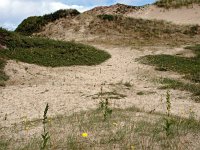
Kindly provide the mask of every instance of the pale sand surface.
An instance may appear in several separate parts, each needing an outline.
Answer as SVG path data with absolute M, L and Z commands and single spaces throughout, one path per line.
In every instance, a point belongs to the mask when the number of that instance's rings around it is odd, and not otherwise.
M 98 107 L 99 99 L 94 99 L 102 87 L 104 92 L 114 92 L 125 95 L 127 97 L 110 101 L 116 107 L 125 108 L 135 106 L 145 110 L 146 111 L 151 111 L 155 109 L 155 111 L 165 113 L 165 108 L 161 99 L 165 100 L 166 90 L 160 90 L 158 83 L 153 82 L 152 79 L 163 77 L 181 79 L 180 75 L 173 72 L 163 72 L 155 71 L 153 67 L 141 64 L 135 60 L 135 59 L 148 54 L 177 54 L 186 57 L 191 57 L 195 55 L 190 51 L 179 48 L 153 47 L 143 47 L 139 49 L 128 47 L 97 45 L 93 45 L 99 48 L 105 50 L 111 54 L 112 58 L 102 64 L 95 66 L 79 66 L 52 68 L 39 66 L 10 60 L 5 67 L 5 71 L 10 77 L 6 87 L 0 87 L 0 126 L 9 126 L 15 123 L 21 122 L 24 118 L 33 119 L 42 118 L 43 113 L 46 103 L 49 103 L 50 107 L 49 112 L 50 116 L 65 115 L 69 115 L 75 112 L 92 109 Z M 148 19 L 154 19 L 170 21 L 174 23 L 183 24 L 200 24 L 200 6 L 195 5 L 191 8 L 172 9 L 166 10 L 153 6 L 149 6 L 137 11 L 127 14 L 127 16 L 132 17 Z M 172 103 L 172 114 L 187 117 L 191 108 L 196 113 L 198 119 L 200 116 L 199 104 L 191 100 L 191 93 L 183 91 L 174 90 L 170 90 Z M 44 34 L 45 34 L 52 30 L 52 35 L 48 36 L 56 39 L 81 41 L 83 42 L 95 38 L 88 35 L 86 39 L 82 34 L 87 26 L 90 19 L 88 20 L 83 20 L 87 23 L 81 26 L 80 33 L 74 34 L 74 31 L 68 30 L 63 31 L 62 21 L 55 27 L 51 23 L 47 25 Z M 131 83 L 132 87 L 128 88 L 123 84 L 127 82 Z M 137 93 L 142 91 L 146 94 L 143 95 L 138 95 Z M 68 24 L 68 20 L 63 20 L 63 24 Z M 55 35 L 54 30 L 57 31 Z
M 199 5 L 195 5 L 187 7 L 183 7 L 178 9 L 165 9 L 161 8 L 151 5 L 150 6 L 143 8 L 139 10 L 128 13 L 127 16 L 130 17 L 137 18 L 148 19 L 152 20 L 153 19 L 159 20 L 163 20 L 178 24 L 196 24 L 200 25 L 200 7 Z
M 181 54 L 186 52 L 183 48 L 146 47 L 140 49 L 136 49 L 128 47 L 119 47 L 95 45 L 96 47 L 108 51 L 113 57 L 100 65 L 94 66 L 78 66 L 54 68 L 37 66 L 37 65 L 23 63 L 9 60 L 5 68 L 6 73 L 10 76 L 10 80 L 7 83 L 6 87 L 0 88 L 0 126 L 9 126 L 15 123 L 21 122 L 24 118 L 28 118 L 29 120 L 42 118 L 43 113 L 46 103 L 50 104 L 49 116 L 67 115 L 84 110 L 89 110 L 98 107 L 99 99 L 94 99 L 95 95 L 100 92 L 101 87 L 103 88 L 103 92 L 110 92 L 114 91 L 120 94 L 126 95 L 127 97 L 110 101 L 114 107 L 126 108 L 128 107 L 135 106 L 148 111 L 155 110 L 157 112 L 165 113 L 165 108 L 163 104 L 165 100 L 166 90 L 158 90 L 159 85 L 151 80 L 156 78 L 165 77 L 178 79 L 182 76 L 172 72 L 159 72 L 154 70 L 154 67 L 148 66 L 141 64 L 134 60 L 139 57 L 150 54 Z M 170 90 L 172 103 L 172 113 L 179 116 L 188 117 L 190 109 L 196 113 L 198 118 L 200 117 L 200 104 L 191 100 L 191 93 L 175 90 Z M 122 83 L 126 82 L 131 83 L 132 87 L 128 88 Z M 137 93 L 142 91 L 146 94 L 143 95 L 138 95 Z M 160 101 L 162 97 L 163 102 Z M 7 119 L 4 120 L 6 115 Z

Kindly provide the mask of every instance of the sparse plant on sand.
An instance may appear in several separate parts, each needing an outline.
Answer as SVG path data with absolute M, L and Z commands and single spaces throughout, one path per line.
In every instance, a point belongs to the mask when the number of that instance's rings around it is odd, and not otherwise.
M 43 140 L 42 144 L 41 149 L 42 150 L 46 149 L 48 141 L 49 141 L 50 137 L 49 133 L 46 128 L 46 124 L 48 123 L 47 113 L 49 108 L 48 102 L 44 111 L 43 120 L 42 124 L 43 122 L 43 134 L 41 134 Z
M 110 116 L 112 114 L 112 110 L 113 109 L 109 108 L 109 104 L 108 99 L 104 99 L 106 100 L 102 100 L 100 103 L 100 109 L 103 111 L 104 121 L 106 121 L 109 115 Z
M 167 110 L 166 115 L 168 115 L 164 118 L 165 122 L 164 129 L 167 137 L 171 134 L 171 130 L 170 130 L 172 125 L 172 121 L 170 115 L 171 117 L 171 106 L 170 93 L 171 92 L 167 91 L 166 98 L 166 108 Z
M 100 96 L 101 100 L 99 104 L 99 109 L 102 110 L 104 119 L 104 121 L 106 121 L 109 115 L 110 116 L 112 114 L 112 110 L 113 109 L 109 108 L 109 105 L 108 98 L 104 99 L 101 97 Z M 102 95 L 103 91 L 102 86 L 101 88 L 101 94 L 99 95 Z

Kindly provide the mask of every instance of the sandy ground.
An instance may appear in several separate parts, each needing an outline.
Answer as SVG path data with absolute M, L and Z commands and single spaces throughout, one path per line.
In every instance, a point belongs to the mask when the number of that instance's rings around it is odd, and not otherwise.
M 200 25 L 200 7 L 199 5 L 195 5 L 187 7 L 183 7 L 179 9 L 165 9 L 161 8 L 151 5 L 136 11 L 131 12 L 126 16 L 136 18 L 151 19 L 163 20 L 179 24 L 196 24 Z
M 25 117 L 30 120 L 42 118 L 43 113 L 46 103 L 50 104 L 49 115 L 51 116 L 64 115 L 69 115 L 75 112 L 96 108 L 99 102 L 99 99 L 94 99 L 96 94 L 100 92 L 101 86 L 104 92 L 110 92 L 114 91 L 117 93 L 126 95 L 126 97 L 119 99 L 113 99 L 109 101 L 115 107 L 125 108 L 135 106 L 143 109 L 147 111 L 165 112 L 165 108 L 161 99 L 165 100 L 166 90 L 158 90 L 159 85 L 152 81 L 153 78 L 165 77 L 180 78 L 181 76 L 172 72 L 160 72 L 153 70 L 154 67 L 148 66 L 139 63 L 134 59 L 149 54 L 158 54 L 162 53 L 171 54 L 181 54 L 186 52 L 181 48 L 174 48 L 174 49 L 159 47 L 145 47 L 140 49 L 136 49 L 128 47 L 114 47 L 95 45 L 96 47 L 108 51 L 113 57 L 100 65 L 94 66 L 78 66 L 54 68 L 50 68 L 9 60 L 5 68 L 6 73 L 10 76 L 10 79 L 5 87 L 0 87 L 0 126 L 9 126 L 22 121 Z M 183 91 L 171 90 L 172 110 L 173 114 L 186 117 L 189 115 L 190 109 L 196 113 L 198 118 L 200 117 L 200 104 L 194 103 L 191 99 L 191 93 L 185 92 Z M 131 83 L 132 87 L 129 88 L 124 85 L 125 82 Z M 146 94 L 143 95 L 138 95 L 137 93 L 142 91 Z

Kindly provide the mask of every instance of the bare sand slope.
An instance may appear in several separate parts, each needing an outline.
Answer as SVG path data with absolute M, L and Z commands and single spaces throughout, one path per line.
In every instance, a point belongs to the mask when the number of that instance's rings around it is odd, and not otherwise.
M 135 59 L 141 56 L 149 54 L 155 54 L 166 53 L 170 54 L 175 53 L 182 53 L 184 49 L 178 48 L 173 50 L 165 48 L 143 48 L 139 50 L 130 48 L 118 47 L 108 47 L 97 45 L 95 46 L 109 52 L 113 57 L 106 62 L 97 66 L 78 66 L 54 68 L 41 67 L 36 65 L 13 61 L 9 61 L 5 68 L 6 73 L 11 77 L 6 87 L 0 88 L 0 126 L 9 126 L 14 123 L 22 121 L 26 118 L 29 120 L 42 118 L 43 111 L 47 102 L 50 106 L 49 115 L 53 116 L 62 115 L 68 115 L 77 111 L 86 110 L 98 107 L 99 101 L 96 94 L 100 92 L 101 87 L 103 88 L 103 92 L 111 92 L 125 95 L 126 97 L 119 99 L 113 99 L 109 101 L 113 106 L 123 108 L 134 106 L 150 111 L 154 110 L 160 112 L 165 112 L 165 108 L 161 99 L 165 100 L 166 90 L 159 90 L 156 83 L 151 81 L 152 78 L 166 77 L 179 78 L 180 75 L 170 72 L 160 72 L 154 71 L 153 67 L 147 66 L 136 62 Z M 200 104 L 193 102 L 190 97 L 190 93 L 181 91 L 171 90 L 172 108 L 172 113 L 176 115 L 187 117 L 191 108 L 197 115 L 197 117 L 200 117 Z M 131 83 L 132 87 L 127 87 L 124 83 Z M 138 95 L 137 92 L 143 92 L 145 95 Z
M 176 9 L 166 9 L 157 7 L 153 5 L 150 5 L 148 6 L 135 11 L 131 12 L 127 14 L 128 17 L 139 18 L 148 19 L 152 19 L 163 20 L 179 24 L 196 24 L 200 25 L 200 7 L 199 5 L 195 5 L 187 7 L 184 7 Z

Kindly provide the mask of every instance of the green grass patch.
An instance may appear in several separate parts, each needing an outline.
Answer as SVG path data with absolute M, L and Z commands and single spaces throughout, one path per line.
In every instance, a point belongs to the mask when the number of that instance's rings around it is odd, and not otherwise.
M 196 57 L 191 58 L 179 57 L 180 56 L 166 55 L 163 54 L 159 55 L 148 55 L 141 58 L 140 59 L 141 62 L 145 64 L 154 65 L 159 68 L 164 68 L 167 70 L 171 70 L 182 74 L 185 75 L 186 78 L 196 83 L 200 83 L 200 45 L 196 45 L 191 47 L 187 47 L 185 48 L 193 50 L 196 54 Z
M 188 6 L 194 4 L 200 4 L 200 0 L 159 0 L 154 3 L 154 4 L 158 6 L 159 7 L 168 8 L 166 9 L 171 8 L 179 8 L 184 6 Z
M 98 15 L 97 17 L 103 20 L 113 21 L 118 18 L 117 16 L 113 15 L 105 14 L 101 14 L 103 15 Z
M 5 141 L 4 141 L 0 139 L 0 150 L 4 150 L 8 149 L 9 142 Z
M 5 84 L 4 83 L 8 78 L 8 77 L 4 72 L 3 70 L 6 63 L 5 60 L 1 59 L 1 56 L 0 59 L 0 86 L 4 86 Z
M 166 85 L 161 88 L 170 88 L 174 89 L 185 90 L 190 92 L 194 94 L 195 98 L 195 101 L 199 102 L 200 100 L 200 45 L 197 45 L 193 46 L 189 46 L 185 48 L 188 49 L 193 50 L 196 55 L 195 57 L 189 58 L 182 57 L 170 55 L 163 55 L 165 54 L 159 55 L 148 55 L 140 58 L 139 61 L 145 64 L 152 65 L 156 66 L 156 68 L 162 68 L 160 69 L 155 69 L 160 71 L 164 70 L 166 71 L 169 70 L 174 71 L 184 75 L 184 78 L 188 79 L 193 83 L 184 83 L 180 81 L 170 79 L 166 78 L 160 80 L 161 83 Z
M 13 59 L 28 63 L 36 64 L 38 65 L 45 66 L 58 67 L 62 66 L 83 65 L 95 65 L 99 64 L 103 62 L 111 57 L 107 52 L 97 49 L 93 47 L 73 42 L 69 42 L 59 41 L 49 39 L 34 37 L 26 37 L 14 32 L 7 31 L 4 29 L 0 28 L 0 44 L 7 47 L 7 49 L 1 49 L 0 52 L 0 84 L 4 84 L 2 82 L 8 78 L 3 71 L 4 66 L 6 62 L 6 59 Z
M 34 33 L 41 31 L 42 27 L 43 27 L 50 22 L 52 22 L 61 18 L 70 17 L 76 16 L 80 14 L 81 13 L 74 9 L 62 10 L 62 9 L 53 13 L 44 15 L 45 16 L 35 16 L 29 17 L 22 22 L 16 29 L 15 31 L 20 33 L 24 35 L 32 35 Z
M 188 83 L 184 83 L 180 81 L 172 79 L 166 78 L 162 78 L 158 80 L 159 83 L 164 84 L 164 85 L 159 88 L 164 89 L 175 89 L 188 91 L 192 93 L 193 93 L 194 99 L 196 102 L 200 102 L 200 85 L 198 84 Z
M 32 39 L 34 38 L 28 40 L 33 41 L 34 41 L 36 45 L 37 45 L 37 41 L 43 41 L 44 43 L 42 44 L 38 43 L 40 45 L 32 47 L 28 48 L 17 48 L 13 50 L 12 49 L 6 50 L 2 50 L 0 51 L 0 55 L 6 57 L 6 58 L 15 59 L 23 62 L 36 64 L 44 66 L 58 67 L 61 66 L 82 65 L 94 65 L 99 64 L 106 60 L 106 59 L 111 58 L 109 54 L 103 51 L 98 50 L 95 48 L 90 46 L 86 46 L 82 44 L 78 44 L 70 42 L 56 42 L 51 40 L 41 39 Z
M 94 48 L 94 47 L 81 44 L 72 42 L 69 42 L 57 41 L 49 39 L 34 37 L 30 37 L 22 36 L 16 33 L 12 32 L 4 31 L 4 41 L 1 42 L 7 45 L 8 49 L 2 49 L 0 52 L 0 57 L 3 58 L 15 59 L 21 61 L 29 63 L 32 63 L 44 66 L 58 67 L 60 66 L 83 65 L 96 65 L 101 63 L 111 57 L 107 52 Z

